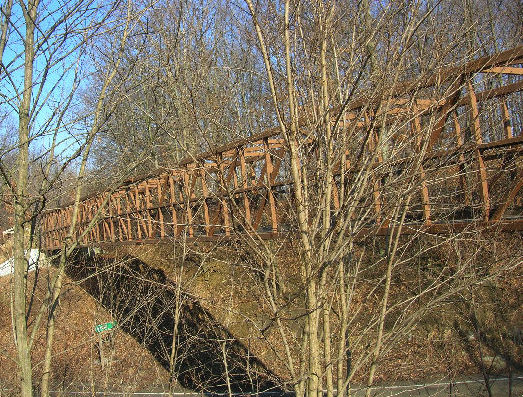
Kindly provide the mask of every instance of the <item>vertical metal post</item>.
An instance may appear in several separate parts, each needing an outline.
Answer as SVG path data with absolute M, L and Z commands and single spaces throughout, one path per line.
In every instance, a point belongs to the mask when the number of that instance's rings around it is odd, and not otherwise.
M 489 221 L 490 204 L 488 188 L 487 174 L 484 160 L 478 147 L 475 151 L 476 155 L 477 163 L 481 188 L 481 193 L 483 205 L 483 221 Z M 470 125 L 475 138 L 476 144 L 479 145 L 482 143 L 482 139 L 480 126 L 479 113 L 476 95 L 470 79 L 467 81 L 470 105 Z
M 264 146 L 266 167 L 267 187 L 267 192 L 269 199 L 271 219 L 272 229 L 272 233 L 277 233 L 278 229 L 278 225 L 275 200 L 272 189 L 272 181 L 275 179 L 276 175 L 273 175 L 274 169 L 271 158 L 270 149 L 268 142 L 268 138 L 263 139 Z

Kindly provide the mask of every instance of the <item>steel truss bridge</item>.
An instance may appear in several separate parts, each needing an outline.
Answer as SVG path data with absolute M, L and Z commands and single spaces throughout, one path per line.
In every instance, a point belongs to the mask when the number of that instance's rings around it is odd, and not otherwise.
M 340 210 L 340 191 L 342 183 L 349 185 L 360 164 L 357 157 L 363 151 L 373 159 L 370 188 L 361 206 L 365 206 L 369 221 L 357 233 L 385 234 L 392 227 L 391 214 L 399 184 L 405 183 L 405 176 L 422 153 L 421 163 L 416 169 L 416 197 L 407 214 L 403 232 L 452 233 L 468 228 L 474 230 L 486 228 L 508 231 L 523 231 L 522 193 L 523 179 L 522 149 L 523 137 L 523 46 L 391 86 L 385 90 L 356 98 L 341 110 L 332 109 L 341 119 L 338 137 L 350 135 L 350 140 L 338 138 L 334 144 L 344 156 L 340 156 L 333 173 L 331 206 L 333 212 Z M 127 182 L 116 189 L 85 198 L 80 203 L 77 221 L 72 237 L 84 246 L 106 243 L 128 243 L 153 242 L 166 239 L 211 240 L 235 238 L 239 235 L 254 234 L 262 238 L 273 238 L 298 230 L 292 214 L 293 187 L 289 173 L 290 152 L 280 129 L 276 128 L 225 145 L 182 161 L 177 168 Z M 70 232 L 74 205 L 45 211 L 41 219 L 43 246 L 50 250 L 60 248 Z M 301 172 L 314 173 L 309 161 L 317 156 L 315 146 L 318 135 L 311 131 L 310 115 L 303 113 L 300 117 L 302 153 L 310 154 L 300 158 Z M 386 145 L 379 144 L 379 134 L 385 129 L 393 132 Z

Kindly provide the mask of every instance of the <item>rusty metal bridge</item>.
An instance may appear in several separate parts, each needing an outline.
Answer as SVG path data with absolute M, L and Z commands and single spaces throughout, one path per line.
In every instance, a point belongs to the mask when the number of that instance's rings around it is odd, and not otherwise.
M 349 184 L 358 167 L 357 157 L 362 151 L 373 154 L 372 182 L 365 200 L 359 204 L 373 214 L 359 233 L 386 233 L 390 226 L 390 213 L 398 184 L 405 182 L 398 175 L 407 170 L 422 153 L 421 167 L 417 168 L 416 202 L 410 206 L 403 232 L 452 233 L 465 229 L 495 228 L 507 231 L 523 231 L 522 193 L 523 181 L 522 151 L 523 147 L 523 45 L 516 48 L 396 85 L 383 92 L 360 96 L 337 113 L 341 116 L 340 135 L 351 133 L 350 141 L 339 139 L 334 145 L 346 145 L 333 173 L 331 206 L 333 211 L 341 209 L 339 193 L 342 183 Z M 81 201 L 74 236 L 83 246 L 105 243 L 150 242 L 167 239 L 213 240 L 234 238 L 240 234 L 254 234 L 263 238 L 273 238 L 296 230 L 292 213 L 293 187 L 289 173 L 290 152 L 280 129 L 276 128 L 223 146 L 182 161 L 177 168 L 125 183 L 117 189 L 92 196 Z M 70 232 L 73 210 L 73 205 L 46 211 L 41 218 L 43 246 L 50 250 L 59 248 Z M 312 159 L 315 155 L 315 134 L 303 133 L 302 147 L 307 147 Z M 378 144 L 380 127 L 394 131 L 386 147 Z M 309 158 L 301 158 L 302 172 L 315 172 L 307 167 Z M 378 127 L 375 122 L 380 116 L 383 123 Z

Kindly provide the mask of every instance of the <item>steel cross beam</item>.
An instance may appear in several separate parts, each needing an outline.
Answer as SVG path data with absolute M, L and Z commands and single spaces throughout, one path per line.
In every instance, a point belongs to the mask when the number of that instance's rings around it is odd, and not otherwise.
M 401 177 L 391 183 L 391 173 L 399 175 L 405 173 L 422 152 L 421 166 L 417 170 L 418 185 L 417 201 L 409 213 L 403 232 L 452 233 L 469 228 L 495 228 L 508 231 L 523 230 L 522 198 L 523 178 L 523 129 L 521 116 L 523 45 L 516 48 L 394 86 L 385 98 L 382 93 L 363 94 L 344 108 L 332 109 L 333 114 L 341 116 L 338 137 L 347 134 L 360 140 L 356 151 L 344 146 L 340 137 L 336 142 L 338 153 L 344 153 L 334 168 L 333 189 L 332 210 L 339 210 L 343 205 L 340 197 L 342 173 L 347 184 L 358 171 L 358 159 L 354 153 L 368 153 L 374 158 L 371 188 L 366 203 L 373 215 L 357 235 L 382 234 L 395 227 L 390 212 L 394 183 L 402 183 Z M 256 235 L 261 238 L 274 238 L 296 230 L 292 209 L 293 191 L 289 170 L 289 150 L 280 130 L 275 128 L 245 139 L 241 139 L 181 161 L 178 168 L 130 181 L 114 191 L 86 197 L 80 204 L 77 226 L 72 237 L 82 245 L 147 242 L 165 239 L 213 240 L 236 238 L 241 234 Z M 68 236 L 73 212 L 71 206 L 47 210 L 41 216 L 43 246 L 49 250 L 59 249 Z M 304 116 L 300 123 L 304 131 L 300 143 L 315 160 L 318 136 L 312 134 Z M 393 131 L 387 153 L 379 143 L 380 127 Z M 302 172 L 314 172 L 308 168 L 309 158 L 303 157 Z M 378 125 L 377 119 L 386 121 Z

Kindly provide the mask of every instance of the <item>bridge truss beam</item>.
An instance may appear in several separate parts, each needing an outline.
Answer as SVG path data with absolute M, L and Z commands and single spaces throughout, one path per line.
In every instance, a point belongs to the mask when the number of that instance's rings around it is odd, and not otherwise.
M 343 110 L 337 136 L 350 133 L 351 142 L 337 138 L 340 156 L 334 168 L 332 210 L 340 210 L 340 190 L 349 188 L 361 166 L 361 152 L 371 159 L 372 183 L 366 199 L 360 203 L 363 213 L 372 214 L 359 230 L 353 231 L 359 235 L 382 234 L 395 227 L 391 211 L 395 188 L 414 176 L 409 171 L 421 155 L 421 164 L 416 170 L 418 198 L 408 211 L 403 232 L 451 233 L 468 228 L 496 228 L 509 231 L 523 230 L 522 197 L 523 177 L 521 159 L 523 138 L 522 132 L 523 46 L 397 85 L 385 93 L 362 95 Z M 128 182 L 117 189 L 86 198 L 81 202 L 76 236 L 82 245 L 106 243 L 147 242 L 169 239 L 212 240 L 234 238 L 240 235 L 255 235 L 261 238 L 274 238 L 294 231 L 293 192 L 289 169 L 289 150 L 280 129 L 271 129 L 260 134 L 236 141 L 182 161 L 178 168 Z M 71 224 L 72 206 L 45 211 L 41 220 L 44 247 L 51 250 L 61 247 Z M 317 141 L 322 137 L 315 134 L 313 124 L 307 121 L 311 116 L 303 112 L 300 144 L 312 159 L 318 156 Z M 393 132 L 387 145 L 380 144 L 380 132 L 383 128 Z M 304 156 L 301 172 L 314 174 Z M 333 109 L 334 115 L 341 109 Z

